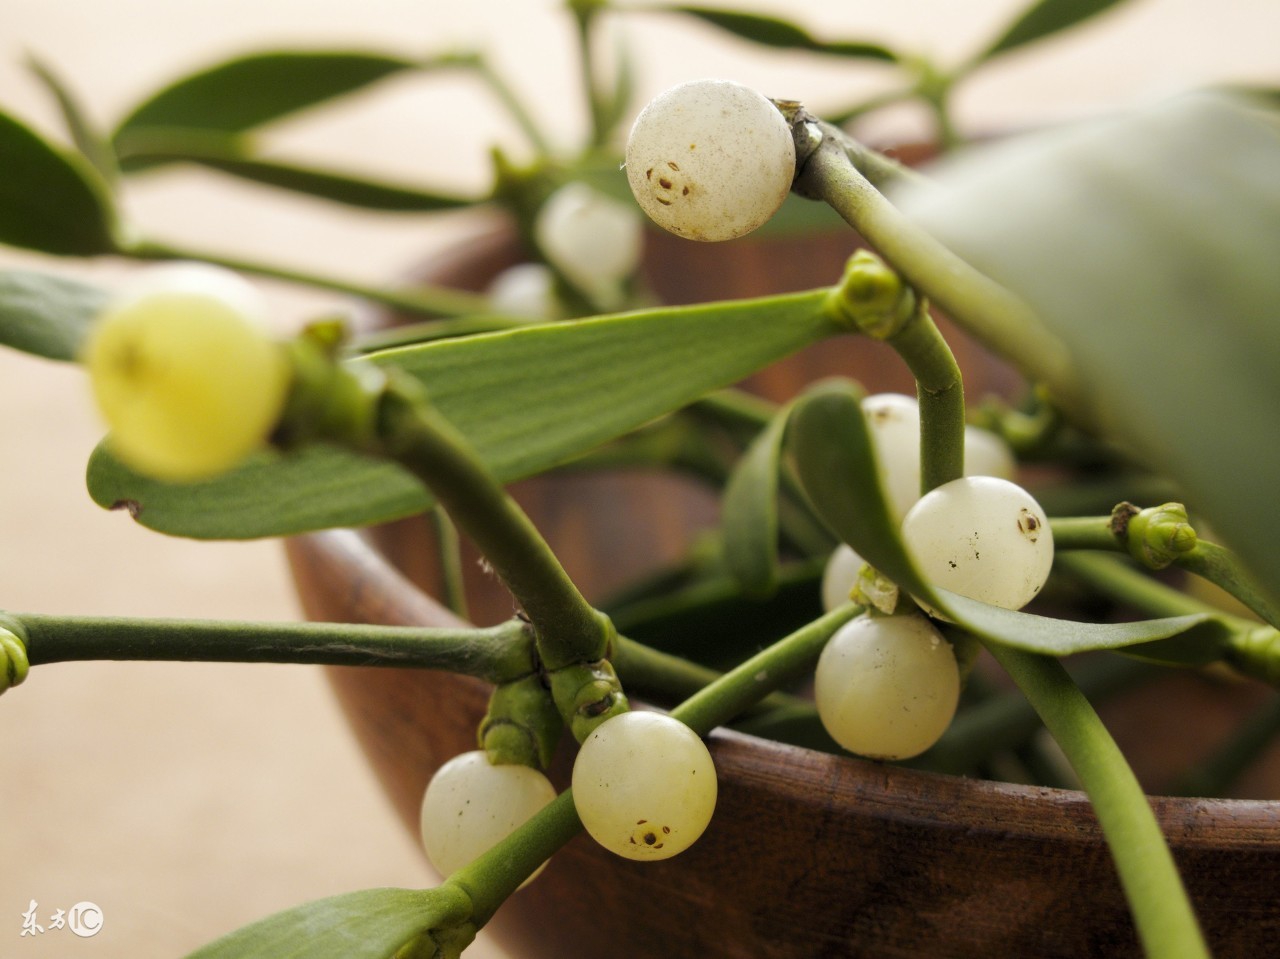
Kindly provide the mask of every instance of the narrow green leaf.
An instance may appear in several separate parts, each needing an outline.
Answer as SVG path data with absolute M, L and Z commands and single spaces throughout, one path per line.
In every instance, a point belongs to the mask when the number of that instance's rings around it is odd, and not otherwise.
M 979 54 L 971 62 L 975 64 L 987 61 L 1017 48 L 1062 31 L 1120 4 L 1125 0 L 1039 0 L 1028 8 Z
M 178 79 L 137 106 L 119 125 L 111 138 L 126 170 L 137 165 L 127 161 L 132 151 L 132 136 L 138 132 L 156 129 L 198 130 L 239 133 L 363 88 L 392 74 L 419 66 L 414 60 L 383 54 L 341 51 L 268 51 L 227 60 Z
M 374 362 L 398 365 L 422 381 L 442 414 L 463 433 L 500 481 L 507 482 L 544 471 L 647 423 L 835 331 L 822 312 L 825 290 L 762 299 L 638 312 L 445 340 L 371 355 Z M 431 503 L 422 487 L 396 467 L 325 448 L 308 449 L 293 457 L 265 453 L 231 474 L 209 482 L 180 486 L 152 482 L 126 470 L 101 446 L 89 461 L 90 494 L 101 506 L 128 506 L 144 525 L 163 532 L 199 538 L 249 538 L 290 534 L 312 529 L 373 523 L 422 511 Z
M 934 191 L 899 198 L 909 214 L 961 256 L 1024 299 L 1064 343 L 1094 406 L 1088 412 L 1137 462 L 1172 479 L 1186 493 L 1186 500 L 1241 557 L 1271 598 L 1280 597 L 1280 515 L 1274 501 L 1280 481 L 1280 329 L 1276 321 L 1280 274 L 1274 261 L 1280 230 L 1280 133 L 1255 108 L 1215 96 L 1191 96 L 1148 111 L 974 152 L 968 162 L 940 172 Z
M 796 24 L 775 17 L 690 5 L 672 5 L 649 8 L 657 11 L 679 13 L 696 18 L 749 41 L 774 48 L 800 50 L 846 57 L 891 62 L 899 60 L 898 54 L 881 44 L 861 41 L 820 41 Z
M 778 577 L 778 490 L 782 448 L 791 410 L 789 405 L 780 410 L 751 444 L 733 469 L 722 498 L 722 528 L 725 565 L 748 596 L 767 596 L 776 588 Z
M 88 256 L 114 251 L 114 214 L 106 185 L 85 160 L 54 147 L 14 117 L 0 111 L 0 243 L 59 255 Z
M 30 271 L 7 271 L 0 274 L 0 344 L 50 359 L 74 362 L 78 357 L 84 336 L 107 298 L 104 291 L 72 279 Z
M 131 161 L 135 167 L 176 162 L 189 162 L 252 181 L 360 208 L 397 212 L 426 212 L 458 208 L 477 203 L 481 199 L 424 190 L 412 186 L 378 181 L 366 177 L 255 156 L 242 138 L 218 132 L 159 130 L 152 128 L 131 133 Z
M 463 922 L 469 913 L 469 901 L 463 891 L 448 886 L 427 890 L 388 888 L 364 890 L 314 901 L 270 916 L 233 932 L 189 954 L 188 959 L 385 959 L 401 946 L 428 929 L 444 927 Z
M 801 482 L 817 511 L 833 530 L 869 563 L 915 597 L 946 613 L 957 624 L 977 636 L 1025 651 L 1059 656 L 1095 650 L 1129 649 L 1148 660 L 1199 665 L 1220 658 L 1230 631 L 1211 615 L 1193 615 L 1131 623 L 1105 624 L 1073 622 L 998 608 L 927 585 L 905 549 L 879 486 L 874 449 L 855 391 L 836 383 L 797 401 L 787 440 Z
M 107 183 L 113 182 L 118 174 L 112 150 L 104 135 L 89 120 L 86 112 L 72 91 L 50 67 L 34 55 L 29 55 L 28 66 L 55 98 L 73 142 L 82 154 Z

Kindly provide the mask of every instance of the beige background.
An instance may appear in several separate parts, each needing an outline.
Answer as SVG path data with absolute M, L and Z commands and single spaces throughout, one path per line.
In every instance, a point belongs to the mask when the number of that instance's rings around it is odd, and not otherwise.
M 321 672 L 308 668 L 107 663 L 45 666 L 0 701 L 0 956 L 25 958 L 177 956 L 238 925 L 306 899 L 375 885 L 421 885 L 432 881 L 414 846 L 393 819 L 330 700 Z M 562 144 L 571 144 L 582 129 L 570 28 L 557 3 L 441 0 L 0 0 L 0 104 L 52 134 L 59 129 L 51 104 L 20 65 L 25 51 L 53 63 L 104 126 L 174 72 L 251 46 L 360 46 L 406 53 L 477 45 L 490 52 Z M 159 537 L 92 506 L 82 489 L 82 463 L 99 434 L 78 371 L 0 351 L 0 607 L 47 612 L 281 619 L 297 616 L 280 553 L 273 543 L 201 544 Z M 962 122 L 975 129 L 1077 114 L 1160 95 L 1209 79 L 1276 80 L 1280 6 L 1269 0 L 1146 0 L 1086 29 L 1038 57 L 1015 56 L 969 87 L 959 102 Z M 466 224 L 455 218 L 368 217 L 268 194 L 207 175 L 174 171 L 130 187 L 127 211 L 151 233 L 377 281 L 452 240 Z M 348 104 L 284 125 L 269 141 L 301 154 L 426 184 L 482 189 L 490 140 L 520 144 L 473 85 L 454 77 L 396 80 Z M 881 83 L 879 71 L 754 51 L 663 18 L 636 18 L 626 25 L 642 50 L 639 83 L 648 94 L 692 76 L 723 74 L 819 108 Z M 915 0 L 873 4 L 794 0 L 784 6 L 822 36 L 865 35 L 960 57 L 1019 5 L 1013 0 Z M 90 940 L 62 930 L 22 939 L 21 914 L 34 898 L 42 924 L 54 910 L 88 899 L 104 910 L 104 931 Z M 116 263 L 64 263 L 0 248 L 0 265 L 67 270 L 112 282 L 128 268 Z M 266 283 L 284 329 L 339 301 Z M 917 118 L 905 113 L 880 127 L 887 136 L 915 129 Z

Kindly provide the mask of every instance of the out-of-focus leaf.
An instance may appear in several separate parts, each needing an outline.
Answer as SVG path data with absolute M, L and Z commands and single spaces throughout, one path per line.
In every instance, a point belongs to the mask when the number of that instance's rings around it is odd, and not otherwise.
M 158 129 L 239 133 L 358 90 L 398 72 L 420 66 L 414 60 L 374 53 L 339 51 L 270 51 L 234 58 L 187 75 L 163 88 L 139 105 L 120 123 L 111 139 L 126 170 L 141 165 L 130 161 L 134 135 Z
M 419 189 L 411 186 L 382 182 L 365 177 L 255 156 L 242 138 L 221 133 L 161 130 L 141 130 L 131 136 L 131 161 L 135 167 L 176 162 L 189 162 L 252 181 L 360 208 L 394 212 L 426 212 L 460 208 L 477 203 L 481 199 Z
M 1130 623 L 1080 623 L 998 608 L 927 585 L 906 552 L 880 487 L 872 442 L 855 391 L 837 384 L 798 400 L 792 419 L 788 442 L 800 480 L 818 513 L 847 544 L 905 591 L 945 613 L 964 629 L 980 637 L 1029 652 L 1062 656 L 1086 651 L 1123 649 L 1156 661 L 1200 664 L 1220 658 L 1229 630 L 1211 615 L 1194 615 Z
M 28 66 L 36 77 L 41 81 L 55 98 L 73 141 L 79 151 L 108 183 L 114 182 L 118 172 L 110 145 L 102 134 L 90 121 L 85 111 L 72 91 L 50 67 L 35 56 L 28 56 Z
M 1066 346 L 1093 407 L 1086 413 L 1138 461 L 1173 480 L 1273 598 L 1280 595 L 1280 511 L 1274 506 L 1280 484 L 1280 275 L 1280 130 L 1265 113 L 1218 96 L 1187 96 L 1149 111 L 984 149 L 940 172 L 934 190 L 898 197 L 910 215 L 961 256 L 1026 300 Z
M 1028 8 L 979 54 L 971 62 L 980 63 L 1028 44 L 1062 31 L 1098 14 L 1121 4 L 1126 0 L 1039 0 Z
M 58 149 L 13 117 L 0 111 L 0 243 L 60 255 L 89 256 L 114 251 L 114 213 L 106 186 L 85 159 Z
M 69 278 L 29 271 L 7 271 L 0 274 L 0 344 L 50 359 L 74 362 L 78 357 L 84 336 L 106 300 L 105 291 Z
M 423 382 L 436 407 L 468 440 L 500 481 L 511 481 L 547 470 L 732 382 L 836 330 L 824 313 L 825 289 L 770 298 L 638 312 L 440 341 L 371 355 L 372 362 L 397 365 Z M 128 506 L 143 524 L 163 532 L 199 538 L 249 538 L 290 534 L 312 529 L 368 524 L 419 512 L 431 503 L 421 485 L 397 467 L 317 446 L 288 457 L 264 453 L 226 477 L 189 485 L 168 485 L 146 479 L 126 469 L 100 446 L 89 463 L 89 491 L 100 506 Z
M 899 58 L 898 54 L 884 45 L 867 41 L 820 41 L 794 23 L 775 17 L 690 5 L 671 5 L 648 8 L 656 11 L 679 13 L 696 18 L 752 42 L 766 46 L 895 63 Z
M 782 449 L 791 407 L 781 409 L 750 445 L 736 465 L 726 486 L 722 502 L 722 523 L 725 564 L 728 570 L 748 596 L 767 596 L 777 586 L 778 564 L 778 490 Z
M 190 959 L 385 959 L 407 942 L 428 929 L 442 927 L 466 919 L 470 904 L 463 891 L 443 887 L 429 890 L 413 890 L 390 888 L 364 890 L 314 901 L 275 914 L 233 932 L 189 954 Z

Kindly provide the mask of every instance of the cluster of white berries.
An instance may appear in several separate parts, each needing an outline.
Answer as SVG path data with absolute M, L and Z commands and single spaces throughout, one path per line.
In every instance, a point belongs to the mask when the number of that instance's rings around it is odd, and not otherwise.
M 920 414 L 915 399 L 891 393 L 866 397 L 862 403 L 889 508 L 901 523 L 903 542 L 925 580 L 943 589 L 1004 608 L 1019 609 L 1035 597 L 1047 579 L 1053 556 L 1053 539 L 1042 509 L 1027 492 L 1012 481 L 1015 458 L 997 435 L 970 425 L 965 434 L 966 475 L 920 496 Z M 829 733 L 848 750 L 874 758 L 906 759 L 928 749 L 947 729 L 959 699 L 959 672 L 951 646 L 927 617 L 915 611 L 891 614 L 865 613 L 835 633 L 816 668 L 816 695 L 819 714 Z M 851 548 L 843 544 L 833 553 L 823 574 L 822 595 L 827 610 L 847 602 L 864 563 Z

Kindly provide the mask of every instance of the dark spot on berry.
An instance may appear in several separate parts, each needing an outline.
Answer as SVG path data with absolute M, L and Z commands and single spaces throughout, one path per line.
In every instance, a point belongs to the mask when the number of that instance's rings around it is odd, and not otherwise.
M 652 832 L 646 832 L 643 838 L 646 845 L 653 846 L 657 841 L 657 836 Z
M 637 821 L 636 825 L 642 825 L 646 823 L 648 819 L 642 819 Z
M 660 204 L 669 206 L 671 205 L 671 201 L 667 199 L 660 197 L 654 197 Z
M 673 171 L 678 172 L 680 168 L 678 166 L 674 161 L 667 161 L 668 167 Z
M 671 189 L 673 185 L 671 180 L 664 177 L 660 177 L 659 182 L 660 186 L 664 189 Z
M 687 185 L 682 188 L 682 196 L 686 196 L 689 195 L 690 189 Z
M 662 827 L 664 835 L 665 834 L 669 834 L 670 833 L 670 829 L 667 825 Z
M 948 565 L 953 569 L 957 568 L 957 563 L 954 561 L 948 560 Z
M 653 171 L 650 167 L 645 173 L 646 179 L 651 179 Z

